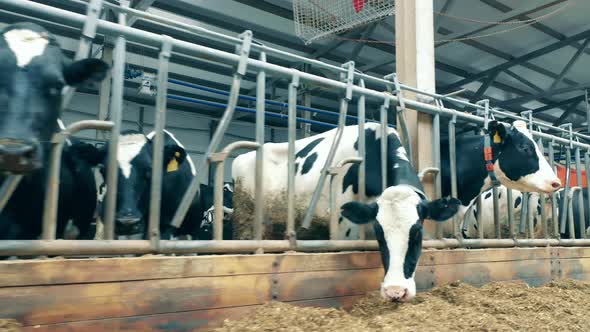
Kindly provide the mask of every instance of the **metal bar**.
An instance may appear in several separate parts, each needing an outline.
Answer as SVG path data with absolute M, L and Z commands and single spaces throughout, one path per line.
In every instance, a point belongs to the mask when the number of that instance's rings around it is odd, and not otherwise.
M 213 240 L 223 240 L 223 213 L 224 215 L 223 198 L 224 172 L 226 159 L 234 150 L 241 149 L 245 149 L 256 150 L 260 148 L 260 144 L 256 142 L 244 141 L 237 141 L 227 145 L 220 153 L 212 153 L 209 158 L 210 162 L 216 164 L 215 170 L 214 191 L 214 209 L 213 232 Z
M 255 188 L 255 212 L 254 235 L 254 240 L 262 240 L 262 236 L 264 231 L 263 227 L 265 198 L 263 189 L 264 167 L 265 122 L 265 104 L 266 78 L 266 74 L 264 70 L 260 70 L 257 75 L 256 106 L 256 141 L 259 146 L 256 153 Z M 266 53 L 261 52 L 259 56 L 260 61 L 266 62 Z
M 576 171 L 577 181 L 577 185 L 580 189 L 578 195 L 578 199 L 579 205 L 578 203 L 579 222 L 581 238 L 584 239 L 586 238 L 586 234 L 585 229 L 586 229 L 585 222 L 585 217 L 584 204 L 582 190 L 583 185 L 582 176 L 582 169 L 580 148 L 576 147 L 574 151 L 575 159 Z
M 588 91 L 586 88 L 584 91 L 584 98 L 586 109 L 586 116 L 587 128 L 587 132 L 590 133 L 590 107 L 588 99 Z
M 296 238 L 295 229 L 295 156 L 296 122 L 297 112 L 296 108 L 297 100 L 297 90 L 299 86 L 299 77 L 295 72 L 294 74 L 288 88 L 288 146 L 287 189 L 287 217 L 286 238 L 294 242 Z
M 478 238 L 483 240 L 484 236 L 484 229 L 485 227 L 483 218 L 482 203 L 483 198 L 480 194 L 478 196 L 475 203 L 477 208 L 477 214 L 476 212 L 477 218 L 477 222 L 478 228 L 477 227 L 478 234 Z
M 506 195 L 507 205 L 507 209 L 509 226 L 510 238 L 515 239 L 516 237 L 516 232 L 514 218 L 513 196 L 513 193 L 511 189 L 507 188 L 506 187 L 507 197 Z
M 493 214 L 495 229 L 496 238 L 499 239 L 501 238 L 501 226 L 499 218 L 500 217 L 499 204 L 498 189 L 495 185 L 493 188 L 492 186 L 493 202 Z
M 534 222 L 533 218 L 534 208 L 531 208 L 530 204 L 531 200 L 531 193 L 527 193 L 528 195 L 527 202 L 526 219 L 528 227 L 527 226 L 528 234 L 528 238 L 533 239 L 534 239 Z
M 451 197 L 458 198 L 457 179 L 457 171 L 456 148 L 456 135 L 455 128 L 457 116 L 454 114 L 448 124 L 449 140 L 449 163 L 451 183 Z M 457 228 L 458 224 L 458 220 L 456 216 L 453 216 L 452 221 L 453 231 L 453 235 L 460 239 L 461 234 L 460 230 Z
M 8 175 L 5 179 L 0 188 L 0 215 L 4 208 L 10 199 L 12 195 L 18 186 L 24 175 Z
M 180 227 L 193 199 L 198 192 L 202 178 L 206 175 L 202 171 L 205 167 L 207 163 L 207 159 L 212 153 L 216 151 L 223 138 L 223 136 L 233 117 L 236 106 L 242 78 L 246 73 L 246 69 L 249 62 L 250 47 L 252 44 L 252 32 L 248 30 L 240 35 L 242 39 L 242 43 L 237 53 L 238 63 L 236 71 L 233 76 L 230 90 L 230 94 L 225 112 L 218 125 L 208 147 L 204 158 L 197 164 L 197 174 L 190 183 L 171 223 L 171 226 L 178 228 Z M 177 42 L 175 41 L 174 46 L 176 47 Z
M 325 180 L 328 173 L 328 169 L 331 165 L 336 152 L 336 150 L 340 142 L 346 121 L 346 117 L 348 110 L 348 105 L 352 98 L 353 89 L 355 88 L 353 84 L 354 74 L 355 76 L 354 62 L 348 62 L 342 65 L 348 69 L 345 79 L 346 85 L 345 95 L 340 100 L 340 113 L 338 121 L 338 126 L 325 162 L 321 171 L 320 177 L 317 184 L 301 227 L 307 230 L 310 226 L 312 217 L 315 212 L 315 208 L 319 199 L 324 186 Z
M 47 183 L 45 193 L 45 197 L 43 213 L 43 222 L 42 239 L 47 240 L 51 240 L 55 239 L 56 233 L 56 223 L 58 208 L 59 194 L 60 176 L 63 147 L 67 138 L 80 131 L 85 129 L 112 130 L 114 123 L 106 121 L 92 120 L 83 120 L 71 124 L 60 132 L 54 135 L 52 142 L 53 143 L 50 156 L 49 163 Z
M 114 124 L 111 134 L 108 149 L 108 156 L 106 182 L 108 189 L 106 194 L 105 201 L 104 234 L 105 239 L 109 240 L 114 238 L 115 230 L 116 196 L 118 185 L 117 155 L 122 121 L 125 58 L 126 50 L 126 40 L 124 35 L 118 35 L 115 41 L 115 45 L 113 53 L 112 84 L 111 100 L 110 105 L 110 117 Z M 118 19 L 120 25 L 115 25 L 120 28 L 125 28 L 126 19 L 125 14 L 120 13 Z M 122 3 L 128 4 L 128 0 Z
M 568 146 L 566 149 L 566 177 L 565 181 L 566 181 L 563 192 L 564 202 L 563 206 L 560 206 L 560 210 L 562 207 L 564 211 L 560 211 L 561 216 L 560 221 L 560 233 L 565 235 L 566 228 L 566 224 L 568 213 L 568 206 L 567 202 L 570 189 L 570 181 L 571 159 L 571 151 Z
M 573 207 L 573 202 L 576 192 L 581 192 L 581 187 L 577 186 L 572 186 L 568 195 L 564 198 L 566 199 L 566 203 L 568 207 L 567 212 L 567 217 L 569 232 L 568 231 L 570 240 L 571 239 L 575 239 L 575 227 Z M 580 230 L 580 234 L 586 230 L 582 227 Z
M 96 34 L 97 24 L 99 19 L 103 1 L 101 0 L 91 0 L 87 6 L 86 17 L 83 27 L 77 51 L 74 56 L 74 60 L 80 60 L 88 57 L 92 48 L 92 44 Z M 62 98 L 61 109 L 65 109 L 69 104 L 75 92 L 76 88 L 73 86 L 66 86 L 62 92 Z M 126 2 L 122 2 L 123 5 Z
M 442 198 L 442 175 L 440 171 L 441 169 L 440 141 L 440 114 L 433 115 L 433 134 L 432 153 L 434 161 L 434 167 L 439 170 L 434 177 L 434 189 L 436 197 L 434 198 Z M 436 223 L 436 238 L 440 240 L 443 236 L 443 223 Z M 435 102 L 440 103 L 440 99 Z M 453 0 L 447 1 L 449 2 Z
M 73 255 L 110 255 L 143 254 L 150 253 L 152 249 L 148 240 L 78 240 L 2 240 L 0 244 L 0 256 Z M 245 240 L 226 240 L 178 241 L 162 240 L 160 244 L 160 253 L 167 254 L 210 253 L 214 254 L 225 253 L 251 253 L 261 247 L 266 252 L 285 252 L 293 249 L 288 240 L 263 240 L 259 241 Z M 438 240 L 423 240 L 423 249 L 485 248 L 540 247 L 556 247 L 560 246 L 567 247 L 590 246 L 590 239 L 524 239 L 520 240 L 510 239 L 464 239 L 460 241 L 455 239 L 442 239 Z M 318 252 L 335 251 L 378 250 L 377 241 L 361 240 L 297 240 L 295 250 L 303 252 Z
M 358 157 L 362 159 L 359 165 L 358 180 L 358 192 L 359 200 L 363 202 L 366 200 L 366 147 L 365 124 L 366 115 L 365 110 L 366 105 L 365 101 L 366 97 L 362 94 L 358 99 L 357 105 L 358 125 Z M 364 240 L 366 236 L 366 225 L 359 225 L 359 239 Z M 360 87 L 365 88 L 364 80 L 360 79 L 358 83 Z
M 59 19 L 63 24 L 69 24 L 75 26 L 82 26 L 87 18 L 83 15 L 36 3 L 31 1 L 27 2 L 7 0 L 0 0 L 0 5 L 8 9 L 23 10 L 45 18 Z M 99 19 L 97 32 L 105 34 L 121 35 L 133 42 L 141 43 L 147 46 L 159 47 L 162 36 L 148 32 L 128 27 L 124 27 Z M 175 40 L 174 47 L 179 52 L 183 52 L 191 56 L 203 56 L 216 59 L 221 62 L 232 64 L 240 61 L 239 55 L 221 51 L 179 40 Z M 293 69 L 287 68 L 253 59 L 248 59 L 247 64 L 255 69 L 265 68 L 269 74 L 291 77 Z M 438 110 L 435 106 L 412 100 L 406 100 L 406 107 L 430 114 L 439 113 L 446 116 L 451 116 L 453 111 L 445 108 Z M 300 73 L 301 80 L 310 81 L 336 89 L 346 89 L 346 84 L 327 78 L 307 73 Z M 431 96 L 476 108 L 479 106 L 461 100 L 425 92 L 400 84 L 402 89 L 416 92 L 422 95 Z M 382 99 L 382 92 L 355 86 L 352 91 L 372 98 Z M 391 83 L 386 80 L 357 72 L 357 77 L 373 82 L 386 85 Z M 470 114 L 459 113 L 457 118 L 480 124 L 482 120 Z M 513 114 L 492 110 L 495 113 L 514 118 Z M 552 138 L 549 134 L 533 133 L 537 137 Z M 574 145 L 586 149 L 590 146 L 575 141 Z M 534 124 L 547 128 L 558 129 L 538 122 Z M 389 96 L 394 104 L 399 100 L 396 96 Z M 575 133 L 574 135 L 581 138 L 588 138 L 588 136 Z M 556 142 L 564 144 L 566 140 L 556 138 Z M 286 56 L 293 56 L 286 52 L 281 52 Z
M 388 121 L 389 99 L 385 97 L 383 104 L 380 109 L 380 120 L 381 124 L 380 128 L 381 132 L 380 153 L 381 165 L 381 190 L 384 191 L 388 186 L 388 167 L 387 162 L 388 148 L 387 129 Z
M 343 175 L 343 167 L 348 164 L 358 164 L 363 162 L 363 158 L 355 157 L 351 157 L 340 160 L 334 167 L 329 168 L 329 174 L 331 175 L 330 206 L 330 225 L 329 229 L 330 235 L 330 240 L 336 240 L 338 236 L 338 232 L 340 212 L 340 201 Z
M 588 183 L 588 178 L 590 175 L 590 155 L 589 151 L 586 151 L 584 157 L 585 162 L 586 182 L 586 189 L 587 197 L 588 211 L 590 211 L 590 186 Z M 582 210 L 583 209 L 583 205 L 581 205 Z
M 169 60 L 171 56 L 172 46 L 172 38 L 165 35 L 159 56 L 159 61 L 158 80 L 154 122 L 155 124 L 155 131 L 153 147 L 152 175 L 151 184 L 149 219 L 149 237 L 153 250 L 157 251 L 160 239 L 160 223 L 163 168 L 164 148 L 164 130 L 166 122 L 167 92 L 167 83 L 169 68 Z
M 549 88 L 548 91 L 554 90 L 557 86 L 569 72 L 571 69 L 573 65 L 575 65 L 579 58 L 581 54 L 585 51 L 587 47 L 590 42 L 590 38 L 586 38 L 582 45 L 575 53 L 570 59 Z

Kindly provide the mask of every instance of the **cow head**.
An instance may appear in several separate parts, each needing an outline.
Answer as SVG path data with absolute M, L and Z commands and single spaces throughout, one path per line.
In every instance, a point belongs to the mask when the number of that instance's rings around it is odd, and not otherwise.
M 206 185 L 201 185 L 200 199 L 199 203 L 203 211 L 202 219 L 198 230 L 197 231 L 197 238 L 201 240 L 213 240 L 213 223 L 215 211 L 214 205 L 214 192 L 213 188 Z M 223 189 L 223 213 L 224 235 L 224 239 L 229 239 L 231 236 L 231 232 L 227 232 L 231 226 L 231 217 L 233 213 L 233 195 L 234 189 L 232 181 L 224 184 Z
M 57 131 L 56 121 L 59 115 L 62 101 L 62 89 L 66 86 L 76 86 L 87 82 L 104 80 L 109 67 L 105 62 L 95 59 L 87 59 L 71 62 L 63 54 L 54 36 L 40 26 L 32 23 L 18 23 L 9 26 L 0 31 L 0 112 L 0 170 L 16 173 L 27 173 L 42 167 L 44 158 L 42 145 L 50 141 L 53 133 Z
M 145 135 L 136 131 L 125 131 L 120 133 L 117 155 L 118 183 L 117 188 L 116 229 L 118 235 L 126 235 L 142 233 L 146 230 L 147 217 L 152 176 L 153 141 Z M 187 158 L 187 153 L 184 148 L 173 142 L 164 146 L 163 170 L 164 174 L 177 171 Z M 103 170 L 107 169 L 108 146 L 105 146 L 96 151 L 96 155 L 86 157 L 96 164 L 100 163 L 104 165 Z M 106 180 L 107 172 L 103 171 Z
M 524 192 L 531 192 L 552 193 L 560 189 L 561 183 L 559 179 L 546 160 L 534 140 L 524 121 L 517 120 L 510 126 L 501 122 L 493 121 L 489 123 L 489 135 L 491 135 L 494 146 L 494 154 L 497 158 L 494 171 L 499 181 L 506 187 Z
M 428 219 L 438 221 L 443 221 L 452 217 L 459 210 L 460 200 L 453 198 L 445 198 L 432 201 L 423 200 L 418 193 L 408 186 L 394 186 L 386 189 L 375 203 L 367 204 L 356 202 L 350 202 L 342 205 L 342 215 L 354 223 L 361 224 L 376 220 L 374 226 L 385 271 L 385 276 L 381 286 L 381 294 L 386 300 L 405 301 L 412 299 L 416 293 L 416 287 L 414 279 L 415 270 L 421 253 L 423 232 L 423 220 Z

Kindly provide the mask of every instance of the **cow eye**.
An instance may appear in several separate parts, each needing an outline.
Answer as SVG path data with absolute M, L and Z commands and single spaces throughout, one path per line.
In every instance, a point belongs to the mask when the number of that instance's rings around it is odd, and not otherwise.
M 62 81 L 54 81 L 46 86 L 46 91 L 49 96 L 54 97 L 61 95 L 62 90 L 65 85 Z

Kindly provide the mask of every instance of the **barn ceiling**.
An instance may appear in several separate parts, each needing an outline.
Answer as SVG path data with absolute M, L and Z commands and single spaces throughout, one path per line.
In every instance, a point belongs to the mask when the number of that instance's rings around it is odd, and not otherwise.
M 460 96 L 473 100 L 489 98 L 493 104 L 514 112 L 532 110 L 537 118 L 558 125 L 569 121 L 581 128 L 585 118 L 584 90 L 590 87 L 590 22 L 587 18 L 590 8 L 590 0 L 433 0 L 435 11 L 436 86 L 439 93 L 448 93 L 463 88 L 468 90 Z M 291 0 L 133 0 L 132 6 L 150 13 L 235 36 L 246 29 L 252 30 L 255 39 L 267 45 L 334 64 L 340 64 L 352 59 L 362 71 L 378 76 L 389 74 L 395 70 L 394 17 L 389 18 L 306 45 L 295 35 Z M 228 90 L 231 68 L 192 59 L 172 58 L 175 64 L 170 75 L 190 82 Z M 233 52 L 232 45 L 176 30 L 164 25 L 138 19 L 133 22 L 134 27 Z M 131 63 L 148 68 L 155 68 L 156 51 L 132 44 L 127 60 Z M 313 106 L 337 111 L 337 95 L 328 91 L 314 90 Z M 65 47 L 74 51 L 79 32 L 51 22 L 51 29 L 64 37 Z M 83 5 L 69 0 L 38 0 L 46 4 L 83 13 Z M 224 102 L 224 96 L 174 87 L 179 94 L 185 94 L 212 101 Z M 278 100 L 286 100 L 286 82 L 270 78 L 270 82 L 275 86 L 272 97 Z M 244 83 L 243 94 L 254 94 L 254 77 L 248 77 Z M 276 58 L 268 60 L 285 66 L 301 67 L 300 64 Z M 14 13 L 0 11 L 0 22 L 14 21 Z M 201 107 L 197 112 L 208 113 L 207 107 Z M 321 71 L 316 74 L 330 75 Z

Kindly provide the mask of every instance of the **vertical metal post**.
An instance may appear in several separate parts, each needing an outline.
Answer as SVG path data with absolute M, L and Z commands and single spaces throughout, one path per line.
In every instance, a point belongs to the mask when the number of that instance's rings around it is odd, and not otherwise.
M 551 204 L 552 214 L 551 218 L 553 227 L 552 231 L 553 231 L 555 237 L 559 238 L 560 236 L 558 221 L 557 208 L 557 199 L 558 195 L 552 192 L 551 197 Z M 548 152 L 549 158 L 549 162 L 550 166 L 555 173 L 556 169 L 555 167 L 554 144 L 553 139 L 549 144 Z
M 522 201 L 521 202 L 520 220 L 519 229 L 519 233 L 523 234 L 526 233 L 526 228 L 528 220 L 528 211 L 529 193 L 525 192 L 521 192 Z
M 570 147 L 566 147 L 566 181 L 563 192 L 564 204 L 559 208 L 563 207 L 563 211 L 564 212 L 560 211 L 561 216 L 560 221 L 560 233 L 565 235 L 566 222 L 568 214 L 568 197 L 570 189 L 570 178 L 571 156 L 571 152 Z
M 223 214 L 224 214 L 222 202 L 223 202 L 223 186 L 225 171 L 225 157 L 223 157 L 223 160 L 216 159 L 215 167 L 214 192 L 214 208 L 213 231 L 213 240 L 223 240 Z M 221 152 L 220 155 L 224 155 Z
M 163 169 L 164 143 L 164 130 L 166 121 L 167 91 L 169 60 L 171 56 L 173 38 L 164 35 L 159 58 L 158 80 L 155 113 L 155 131 L 153 147 L 152 177 L 151 184 L 149 222 L 149 237 L 152 248 L 155 252 L 159 249 L 160 233 L 160 215 Z
M 588 92 L 586 88 L 585 93 L 585 99 L 586 113 L 587 131 L 589 134 L 590 132 L 590 107 L 588 99 Z
M 8 175 L 5 179 L 0 188 L 0 214 L 10 199 L 12 195 L 18 186 L 24 175 Z
M 412 156 L 412 143 L 410 139 L 405 116 L 405 103 L 402 90 L 396 73 L 391 74 L 395 87 L 394 95 L 395 93 L 398 98 L 398 104 L 396 108 L 396 112 L 397 114 L 399 127 L 398 130 L 401 129 L 403 140 L 404 146 L 405 146 L 408 158 L 411 164 L 413 163 Z M 389 75 L 384 78 L 389 78 Z
M 583 194 L 581 189 L 577 192 L 578 204 L 579 223 L 581 238 L 586 239 L 586 235 L 585 228 L 586 230 L 585 220 L 585 216 Z M 575 162 L 576 166 L 577 186 L 581 188 L 583 187 L 581 157 L 580 148 L 576 146 L 575 151 Z
M 435 192 L 436 198 L 441 198 L 442 194 L 442 175 L 440 171 L 441 170 L 440 143 L 440 116 L 438 113 L 433 116 L 433 140 L 432 153 L 434 161 L 434 167 L 440 170 L 434 174 L 434 180 Z M 440 240 L 443 236 L 443 223 L 436 223 L 436 238 Z M 435 100 L 436 104 L 440 107 L 442 107 L 442 100 Z
M 454 113 L 451 119 L 448 124 L 449 140 L 449 162 L 450 166 L 451 188 L 451 196 L 456 198 L 458 194 L 457 185 L 456 144 L 456 137 L 455 128 L 457 117 Z M 456 216 L 453 216 L 452 220 L 453 232 L 455 236 L 459 238 L 461 236 L 461 232 L 457 227 L 458 221 Z
M 360 95 L 358 99 L 357 109 L 358 137 L 358 157 L 362 159 L 359 165 L 358 180 L 358 193 L 360 201 L 365 201 L 366 197 L 366 143 L 365 128 L 366 114 L 365 110 L 366 102 L 364 95 Z M 364 240 L 366 236 L 366 225 L 359 225 L 359 239 Z M 360 78 L 359 85 L 361 88 L 365 88 L 364 80 Z
M 352 98 L 352 92 L 355 69 L 354 62 L 350 61 L 342 65 L 343 67 L 348 68 L 344 78 L 347 85 L 345 96 L 340 99 L 340 106 L 339 111 L 338 126 L 325 162 L 321 171 L 320 177 L 317 184 L 309 205 L 301 227 L 305 229 L 309 229 L 315 210 L 318 201 L 324 186 L 325 180 L 328 174 L 328 170 L 331 165 L 340 142 L 346 121 L 346 117 L 348 110 L 348 104 Z
M 96 34 L 96 29 L 102 6 L 102 0 L 90 0 L 87 6 L 86 19 L 82 32 L 82 35 L 79 42 L 78 49 L 74 57 L 74 60 L 80 60 L 88 57 L 92 48 L 92 44 Z M 66 86 L 62 92 L 62 98 L 61 109 L 65 109 L 70 102 L 75 92 L 76 88 L 72 86 Z M 121 3 L 122 6 L 128 6 L 128 0 L 123 0 Z M 125 15 L 124 13 L 119 15 Z
M 311 92 L 309 88 L 309 85 L 307 84 L 304 89 L 302 98 L 303 100 L 303 105 L 306 107 L 311 107 Z M 303 137 L 307 137 L 311 136 L 311 124 L 309 123 L 303 123 L 302 125 L 303 133 Z M 303 117 L 306 121 L 311 119 L 311 112 L 309 111 L 303 111 Z M 306 72 L 310 72 L 310 65 L 305 63 L 304 67 L 304 71 Z
M 567 218 L 568 222 L 569 234 L 570 239 L 575 239 L 575 228 L 574 217 L 573 204 L 574 196 L 577 194 L 581 194 L 582 189 L 578 186 L 573 186 L 566 199 L 566 200 L 568 207 L 568 214 Z M 580 234 L 585 233 L 585 228 L 581 228 L 580 230 Z
M 478 236 L 479 240 L 484 238 L 484 229 L 485 227 L 483 217 L 482 202 L 483 198 L 480 194 L 476 199 L 476 203 L 477 211 L 476 216 L 477 214 Z
M 224 134 L 232 119 L 237 103 L 242 77 L 245 76 L 246 72 L 252 39 L 252 35 L 251 31 L 247 30 L 239 36 L 243 39 L 243 43 L 238 47 L 237 51 L 240 56 L 236 71 L 233 77 L 227 106 L 223 115 L 218 125 L 202 160 L 196 166 L 197 174 L 190 183 L 171 223 L 172 226 L 178 228 L 180 227 L 193 199 L 200 189 L 200 184 L 205 176 L 203 171 L 208 161 L 209 156 L 216 151 L 223 138 Z
M 389 96 L 384 97 L 384 102 L 380 109 L 381 135 L 381 142 L 380 146 L 381 158 L 381 190 L 384 191 L 388 186 L 388 176 L 387 172 L 388 170 L 387 166 L 388 144 L 387 136 L 388 126 L 388 113 L 390 102 Z
M 584 155 L 585 164 L 586 180 L 586 187 L 587 199 L 588 197 L 586 204 L 588 204 L 588 208 L 590 212 L 590 186 L 588 183 L 588 178 L 590 175 L 590 155 L 589 151 L 586 151 Z M 584 205 L 581 205 L 582 210 Z M 583 192 L 582 194 L 581 192 L 582 196 L 583 198 Z
M 528 227 L 527 226 L 528 232 L 528 237 L 529 239 L 533 239 L 535 238 L 534 233 L 534 219 L 533 221 L 534 208 L 531 208 L 532 193 L 527 193 L 528 198 L 527 201 L 527 211 L 526 215 Z
M 265 124 L 265 109 L 266 73 L 262 68 L 257 74 L 256 107 L 256 140 L 259 146 L 256 152 L 255 187 L 255 213 L 254 236 L 254 240 L 262 240 L 263 230 L 264 209 L 265 201 L 263 186 L 263 182 L 264 174 L 263 170 L 264 160 L 264 156 Z M 266 62 L 266 54 L 261 51 L 259 58 L 260 61 Z
M 114 54 L 112 73 L 112 85 L 110 109 L 111 120 L 114 124 L 109 143 L 106 181 L 108 190 L 106 195 L 105 202 L 104 235 L 105 239 L 110 240 L 114 238 L 115 228 L 116 199 L 118 174 L 117 157 L 122 118 L 124 79 L 125 56 L 126 48 L 126 39 L 122 36 L 117 36 L 115 41 Z M 118 13 L 119 24 L 126 26 L 126 13 Z M 123 1 L 122 6 L 128 6 L 129 1 Z
M 513 196 L 513 193 L 511 189 L 507 188 L 506 187 L 507 196 L 506 194 L 507 205 L 507 209 L 509 225 L 510 238 L 516 238 L 516 234 L 514 218 Z
M 99 89 L 99 107 L 98 120 L 106 120 L 108 116 L 110 97 L 111 97 L 112 75 L 110 70 L 104 80 L 100 82 Z M 112 38 L 105 36 L 104 38 L 102 60 L 106 62 L 107 64 L 112 65 L 113 61 L 113 53 Z M 101 138 L 106 139 L 107 137 L 105 132 L 101 131 L 96 131 L 96 139 Z
M 295 232 L 295 154 L 296 126 L 297 108 L 296 110 L 297 96 L 297 90 L 299 86 L 299 76 L 297 71 L 294 71 L 291 82 L 288 87 L 288 145 L 287 190 L 287 217 L 286 238 L 289 239 L 291 244 L 295 244 L 296 235 Z
M 139 109 L 138 120 L 138 130 L 140 133 L 144 133 L 144 123 L 145 108 L 142 106 L 141 105 Z
M 493 206 L 493 211 L 495 230 L 496 238 L 499 239 L 501 238 L 501 225 L 499 221 L 499 213 L 500 215 L 499 206 L 498 187 L 494 186 L 493 188 L 492 186 Z

